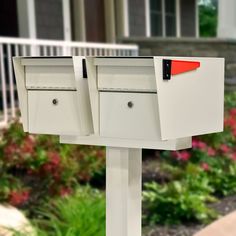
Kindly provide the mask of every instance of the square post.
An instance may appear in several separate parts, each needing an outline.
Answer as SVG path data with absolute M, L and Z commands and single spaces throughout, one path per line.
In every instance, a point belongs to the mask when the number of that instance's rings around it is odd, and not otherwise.
M 142 149 L 120 148 L 107 147 L 106 152 L 106 236 L 141 236 L 142 202 L 142 187 L 141 183 L 142 177 Z

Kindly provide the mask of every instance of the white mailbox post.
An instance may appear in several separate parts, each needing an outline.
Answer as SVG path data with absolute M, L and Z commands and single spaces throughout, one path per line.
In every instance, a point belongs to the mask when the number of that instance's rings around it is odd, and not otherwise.
M 191 147 L 191 136 L 223 131 L 224 71 L 224 59 L 218 58 L 139 57 L 24 57 L 15 57 L 14 63 L 23 127 L 26 132 L 34 133 L 59 135 L 61 143 L 100 145 L 107 146 L 106 159 L 106 236 L 141 236 L 141 176 L 142 170 L 141 154 L 142 148 L 173 150 L 179 150 Z

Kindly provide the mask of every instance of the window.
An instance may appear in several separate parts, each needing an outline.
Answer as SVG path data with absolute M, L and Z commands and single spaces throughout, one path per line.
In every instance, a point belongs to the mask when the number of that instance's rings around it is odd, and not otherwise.
M 154 36 L 162 36 L 163 29 L 162 28 L 162 0 L 150 0 L 150 5 L 151 23 L 151 35 Z
M 176 0 L 150 0 L 150 18 L 151 32 L 151 36 L 176 36 Z
M 174 0 L 165 0 L 165 13 L 166 31 L 166 36 L 176 36 L 176 1 Z

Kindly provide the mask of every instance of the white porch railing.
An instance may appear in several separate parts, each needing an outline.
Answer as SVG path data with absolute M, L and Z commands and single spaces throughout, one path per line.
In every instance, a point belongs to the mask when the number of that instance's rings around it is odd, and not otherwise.
M 18 101 L 15 81 L 12 62 L 12 57 L 15 56 L 70 56 L 74 55 L 91 56 L 138 56 L 138 46 L 134 45 L 112 44 L 96 43 L 76 42 L 45 40 L 13 38 L 0 37 L 0 128 L 6 126 L 11 119 L 16 117 L 16 114 L 18 106 Z

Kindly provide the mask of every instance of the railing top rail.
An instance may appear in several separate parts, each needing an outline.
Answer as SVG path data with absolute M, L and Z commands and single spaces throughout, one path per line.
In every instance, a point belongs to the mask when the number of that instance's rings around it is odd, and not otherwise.
M 139 49 L 137 45 L 129 44 L 131 45 L 123 44 L 115 44 L 103 43 L 83 42 L 64 41 L 60 40 L 52 40 L 32 39 L 20 38 L 4 37 L 0 37 L 0 43 L 12 44 L 25 45 L 47 46 L 55 46 L 74 47 L 88 48 L 115 49 L 120 49 L 133 50 L 137 50 Z

